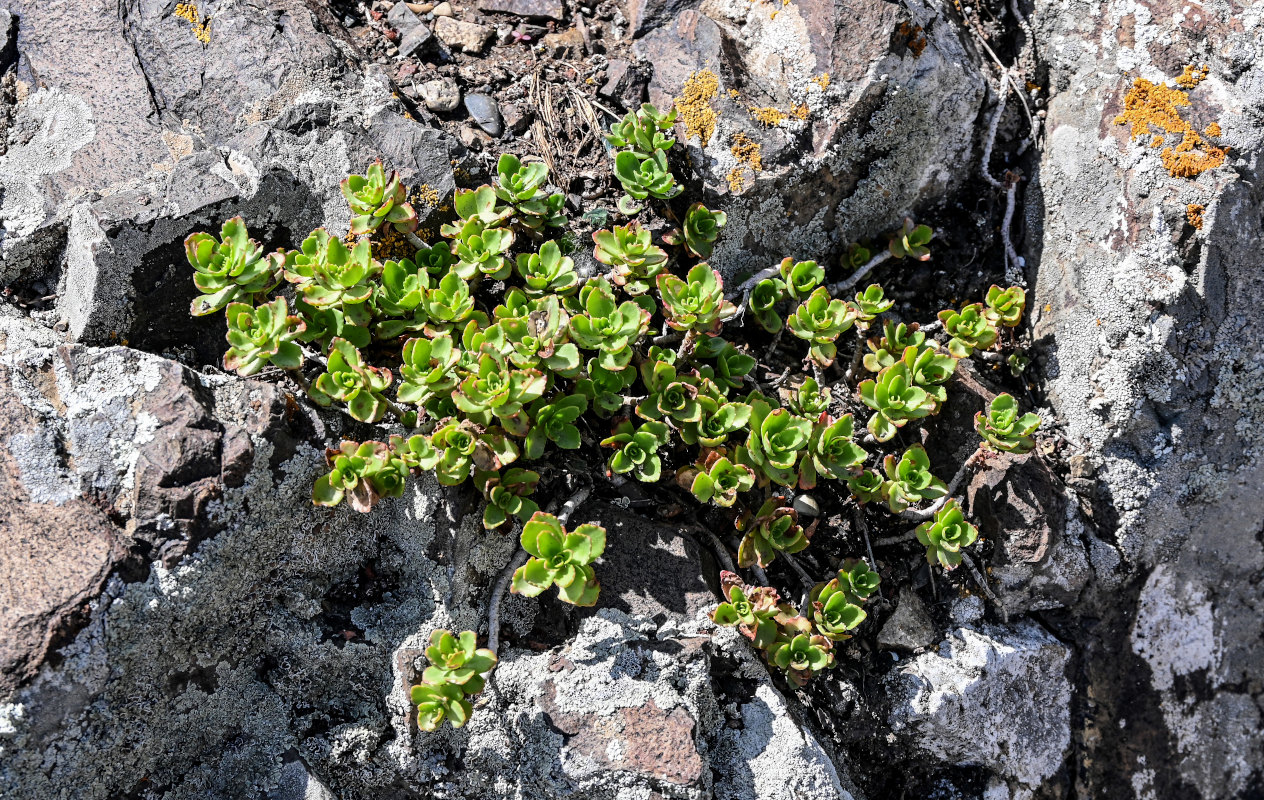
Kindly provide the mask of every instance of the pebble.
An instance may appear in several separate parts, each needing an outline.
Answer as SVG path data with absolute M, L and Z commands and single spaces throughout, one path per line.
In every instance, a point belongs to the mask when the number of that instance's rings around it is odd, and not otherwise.
M 494 137 L 498 137 L 504 132 L 504 124 L 498 104 L 491 96 L 484 94 L 468 94 L 464 100 L 465 108 L 475 122 L 484 131 Z
M 817 517 L 820 513 L 820 508 L 815 498 L 807 494 L 800 494 L 795 497 L 792 506 L 797 513 L 806 517 Z
M 435 17 L 453 17 L 454 15 L 453 9 L 450 3 L 445 1 L 433 6 L 431 10 Z
M 435 23 L 434 34 L 450 47 L 454 49 L 459 47 L 465 53 L 475 55 L 481 53 L 494 33 L 493 29 L 487 26 L 455 20 L 450 17 L 439 16 Z
M 418 87 L 418 91 L 426 106 L 430 110 L 437 113 L 447 113 L 453 111 L 461 104 L 461 91 L 455 81 L 444 78 L 424 82 Z

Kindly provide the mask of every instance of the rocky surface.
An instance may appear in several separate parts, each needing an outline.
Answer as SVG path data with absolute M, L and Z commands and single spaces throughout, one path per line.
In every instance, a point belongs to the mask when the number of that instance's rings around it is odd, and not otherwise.
M 989 4 L 655 0 L 577 4 L 504 0 L 463 5 L 264 0 L 183 5 L 0 1 L 0 671 L 0 796 L 19 798 L 748 798 L 1251 798 L 1262 775 L 1264 466 L 1259 464 L 1264 337 L 1252 320 L 1264 294 L 1264 202 L 1259 187 L 1264 25 L 1259 9 L 1220 0 L 1192 8 L 1160 2 Z M 713 262 L 742 275 L 790 253 L 832 264 L 848 242 L 892 228 L 908 212 L 937 226 L 941 244 L 928 267 L 892 266 L 902 313 L 914 315 L 1008 278 L 1028 283 L 1033 365 L 1024 378 L 1049 433 L 1031 456 L 991 459 L 962 497 L 983 538 L 975 549 L 988 591 L 960 570 L 937 584 L 908 540 L 873 544 L 887 584 L 837 669 L 800 692 L 770 674 L 736 637 L 707 623 L 719 571 L 708 550 L 634 499 L 602 492 L 576 514 L 610 528 L 600 608 L 573 614 L 551 601 L 507 600 L 500 667 L 467 728 L 420 734 L 406 698 L 434 627 L 486 629 L 486 597 L 516 543 L 480 528 L 476 503 L 424 480 L 370 516 L 314 508 L 307 499 L 327 441 L 359 433 L 346 417 L 314 409 L 282 379 L 241 380 L 217 369 L 224 329 L 186 315 L 194 293 L 180 250 L 184 235 L 242 213 L 266 247 L 292 242 L 319 224 L 342 232 L 349 219 L 336 182 L 380 156 L 413 186 L 426 233 L 457 183 L 479 182 L 499 150 L 545 154 L 573 212 L 614 205 L 596 126 L 642 100 L 682 99 L 681 139 L 690 194 L 731 214 Z M 1192 177 L 1169 174 L 1156 147 L 1113 121 L 1135 76 L 1166 82 L 1202 63 L 1209 68 L 1181 113 L 1229 147 L 1224 164 Z M 945 474 L 974 447 L 969 419 L 1002 384 L 995 374 L 961 371 L 958 402 L 929 429 Z M 803 563 L 827 571 L 820 547 L 865 548 L 851 523 L 828 518 Z M 1024 260 L 1006 262 L 1001 241 L 1005 196 L 983 174 L 1021 181 L 1010 236 Z M 995 59 L 1012 66 L 1037 127 L 998 79 Z

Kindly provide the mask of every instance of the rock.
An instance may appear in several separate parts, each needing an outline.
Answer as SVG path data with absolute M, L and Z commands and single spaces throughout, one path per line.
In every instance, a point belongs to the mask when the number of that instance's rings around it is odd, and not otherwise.
M 560 0 L 478 0 L 477 5 L 481 11 L 504 13 L 526 18 L 546 18 L 561 21 L 564 17 L 564 9 Z
M 422 20 L 409 8 L 407 3 L 401 2 L 395 2 L 387 16 L 387 22 L 399 33 L 404 34 L 423 25 Z
M 881 648 L 915 652 L 924 650 L 939 641 L 939 635 L 922 602 L 915 591 L 910 586 L 905 586 L 900 589 L 898 602 L 895 610 L 883 625 L 878 635 L 878 644 Z
M 521 135 L 529 126 L 533 117 L 531 113 L 523 109 L 520 104 L 512 103 L 501 107 L 501 114 L 506 128 L 515 135 Z
M 981 765 L 1022 792 L 1036 792 L 1062 768 L 1063 757 L 1071 743 L 1070 716 L 1071 685 L 1066 673 L 1071 654 L 1065 646 L 1034 623 L 1024 622 L 1012 627 L 961 628 L 954 632 L 935 653 L 926 653 L 902 664 L 888 681 L 893 703 L 891 727 L 937 765 Z
M 648 79 L 647 71 L 623 59 L 611 59 L 607 65 L 605 81 L 598 93 L 609 99 L 618 101 L 625 109 L 636 109 L 644 101 Z
M 445 1 L 441 2 L 434 6 L 431 12 L 437 18 L 446 17 L 450 18 L 453 17 L 453 9 L 450 3 Z
M 436 13 L 437 18 L 434 29 L 435 35 L 451 48 L 458 48 L 466 53 L 477 55 L 482 52 L 494 33 L 493 29 L 487 26 L 456 20 L 448 16 L 440 16 Z
M 500 110 L 496 100 L 489 95 L 476 93 L 464 96 L 464 105 L 470 116 L 479 127 L 492 137 L 498 137 L 504 132 L 504 125 Z
M 398 46 L 399 54 L 405 57 L 423 55 L 431 47 L 434 37 L 430 30 L 427 26 L 420 24 L 403 33 Z
M 545 47 L 554 57 L 561 58 L 576 55 L 581 55 L 584 51 L 584 42 L 583 37 L 578 28 L 570 28 L 561 32 L 545 34 L 540 40 Z
M 0 73 L 6 71 L 16 59 L 16 28 L 14 16 L 8 10 L 0 10 Z
M 428 109 L 437 113 L 449 113 L 455 110 L 461 104 L 461 93 L 456 81 L 449 78 L 440 78 L 423 83 L 417 88 Z

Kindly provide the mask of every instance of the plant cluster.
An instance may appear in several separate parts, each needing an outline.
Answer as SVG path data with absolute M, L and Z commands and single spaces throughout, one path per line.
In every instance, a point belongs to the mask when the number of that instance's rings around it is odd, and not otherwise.
M 594 258 L 609 269 L 599 276 L 578 273 L 566 239 L 545 234 L 566 224 L 563 195 L 549 191 L 547 166 L 504 155 L 492 183 L 454 193 L 455 219 L 440 227 L 440 241 L 424 242 L 413 233 L 418 222 L 399 178 L 376 164 L 341 185 L 352 213 L 351 231 L 342 239 L 318 228 L 295 249 L 264 254 L 239 217 L 224 223 L 219 239 L 197 232 L 185 244 L 199 294 L 193 314 L 225 310 L 230 323 L 225 367 L 250 376 L 269 366 L 285 370 L 322 406 L 336 407 L 364 424 L 391 420 L 398 430 L 384 440 L 348 441 L 327 450 L 328 471 L 313 485 L 313 502 L 368 512 L 381 498 L 401 496 L 410 474 L 432 472 L 443 486 L 472 482 L 485 499 L 484 527 L 521 526 L 520 542 L 529 559 L 513 574 L 511 591 L 533 597 L 557 586 L 559 599 L 579 606 L 596 603 L 600 586 L 593 566 L 605 550 L 606 530 L 593 524 L 567 530 L 559 518 L 542 512 L 534 497 L 542 474 L 531 466 L 558 451 L 603 450 L 608 477 L 677 485 L 700 502 L 730 513 L 741 536 L 739 567 L 764 568 L 809 546 L 817 521 L 803 526 L 787 495 L 832 481 L 862 503 L 881 500 L 895 513 L 949 494 L 920 444 L 883 458 L 865 448 L 891 440 L 908 423 L 940 412 L 959 359 L 996 344 L 999 328 L 1018 324 L 1025 300 L 1022 289 L 992 287 L 984 302 L 940 313 L 947 345 L 887 316 L 894 304 L 876 282 L 848 299 L 832 297 L 821 263 L 787 258 L 752 286 L 746 304 L 756 325 L 773 335 L 789 329 L 807 367 L 818 373 L 836 363 L 840 338 L 852 328 L 867 341 L 856 338 L 856 362 L 874 375 L 858 384 L 853 407 L 871 412 L 864 429 L 839 408 L 849 402 L 809 376 L 786 385 L 759 383 L 755 353 L 726 334 L 742 320 L 719 272 L 705 262 L 728 220 L 696 203 L 673 215 L 679 226 L 658 238 L 634 220 L 594 232 Z M 863 601 L 877 589 L 878 577 L 864 562 L 846 562 L 836 578 L 813 589 L 809 607 L 796 610 L 769 587 L 749 588 L 731 574 L 715 621 L 736 625 L 797 684 L 833 664 L 833 646 L 864 620 Z M 611 127 L 614 171 L 625 192 L 618 209 L 629 216 L 682 192 L 667 163 L 675 114 L 646 105 Z M 494 665 L 466 633 L 432 642 L 431 662 L 457 665 L 413 690 L 423 728 L 464 721 L 483 674 Z M 1019 414 L 1013 398 L 1003 394 L 975 424 L 989 449 L 1030 451 L 1038 418 Z M 951 569 L 977 535 L 950 501 L 918 532 L 931 560 Z M 890 238 L 890 254 L 926 260 L 932 231 L 908 222 Z M 378 261 L 374 247 L 386 227 L 414 242 L 414 257 Z M 868 261 L 861 247 L 847 259 Z
M 481 692 L 485 685 L 484 675 L 490 672 L 497 664 L 497 656 L 490 650 L 477 647 L 477 637 L 473 631 L 465 631 L 456 636 L 447 630 L 440 629 L 433 631 L 425 653 L 430 665 L 424 670 L 421 683 L 411 687 L 411 700 L 417 708 L 417 722 L 421 730 L 434 731 L 446 720 L 455 728 L 463 727 L 472 712 L 472 704 L 468 698 Z

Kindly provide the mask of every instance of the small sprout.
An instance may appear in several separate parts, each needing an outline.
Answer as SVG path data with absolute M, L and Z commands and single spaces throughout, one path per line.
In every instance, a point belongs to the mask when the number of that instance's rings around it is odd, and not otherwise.
M 698 263 L 691 268 L 685 281 L 671 274 L 661 274 L 656 278 L 666 324 L 677 330 L 717 334 L 725 320 L 732 318 L 736 314 L 737 308 L 724 298 L 723 281 L 719 274 L 705 263 Z
M 588 350 L 598 351 L 597 361 L 600 366 L 611 371 L 618 371 L 626 368 L 631 359 L 632 351 L 631 343 L 647 330 L 651 314 L 630 300 L 617 304 L 611 287 L 603 278 L 596 278 L 586 282 L 579 295 L 583 312 L 570 317 L 570 336 L 579 347 Z
M 853 271 L 860 268 L 870 261 L 871 257 L 871 251 L 859 243 L 854 243 L 849 246 L 847 253 L 841 258 L 842 266 L 849 268 Z
M 804 685 L 816 674 L 835 665 L 835 659 L 830 641 L 824 636 L 812 633 L 812 622 L 803 617 L 794 617 L 783 622 L 778 639 L 766 650 L 769 660 L 784 671 L 788 679 L 799 686 Z
M 380 498 L 402 496 L 408 471 L 405 461 L 395 458 L 387 444 L 376 441 L 359 442 L 343 441 L 338 449 L 327 448 L 326 459 L 330 471 L 317 479 L 312 488 L 312 502 L 319 506 L 334 507 L 346 497 L 355 511 L 368 513 Z
M 868 371 L 876 373 L 896 363 L 908 347 L 922 347 L 927 335 L 918 329 L 918 324 L 907 325 L 887 319 L 883 324 L 883 336 L 878 338 L 869 338 L 866 343 L 870 351 L 863 359 L 864 366 Z
M 962 562 L 961 550 L 976 542 L 978 535 L 977 528 L 967 522 L 955 499 L 951 499 L 935 514 L 933 519 L 923 523 L 917 527 L 916 534 L 919 542 L 927 547 L 926 560 L 932 565 L 938 562 L 946 570 L 952 570 Z
M 484 527 L 490 531 L 504 524 L 510 517 L 515 517 L 524 523 L 532 517 L 539 509 L 537 504 L 527 496 L 533 493 L 540 478 L 539 474 L 534 471 L 515 467 L 507 470 L 503 475 L 497 472 L 484 472 L 480 471 L 475 474 L 475 482 L 479 485 L 487 503 L 483 516 Z
M 477 371 L 464 379 L 451 397 L 457 408 L 479 425 L 489 425 L 494 415 L 513 435 L 526 435 L 528 422 L 521 413 L 523 406 L 540 398 L 547 387 L 547 377 L 537 369 L 512 369 L 503 354 L 485 348 L 478 358 Z
M 567 256 L 563 256 L 556 242 L 548 241 L 541 246 L 538 254 L 521 254 L 517 256 L 517 270 L 526 283 L 525 292 L 530 297 L 539 297 L 549 294 L 566 295 L 574 292 L 578 283 L 578 278 L 575 272 L 573 260 Z
M 1035 446 L 1035 441 L 1032 435 L 1038 428 L 1041 420 L 1038 415 L 1029 412 L 1020 416 L 1018 403 L 1010 394 L 1004 393 L 997 396 L 991 403 L 986 414 L 980 410 L 975 416 L 975 429 L 984 440 L 984 446 L 994 450 L 1018 454 L 1029 453 Z
M 748 304 L 760 326 L 770 333 L 777 333 L 783 328 L 784 321 L 776 311 L 775 307 L 785 295 L 786 289 L 784 282 L 779 279 L 764 279 L 757 283 L 751 291 Z
M 677 196 L 684 190 L 676 182 L 668 166 L 665 154 L 660 150 L 656 150 L 651 157 L 643 159 L 631 152 L 625 151 L 618 153 L 615 159 L 615 175 L 619 180 L 626 194 L 620 198 L 617 204 L 619 211 L 630 216 L 638 213 L 641 207 L 637 202 L 649 198 L 668 200 Z
M 361 306 L 373 295 L 373 279 L 379 270 L 373 261 L 368 240 L 362 240 L 350 249 L 339 239 L 321 228 L 314 231 L 302 244 L 300 251 L 291 253 L 286 257 L 284 274 L 287 281 L 296 285 L 306 303 L 318 308 L 338 307 L 349 313 L 357 313 L 367 321 L 367 307 L 352 312 L 351 306 Z
M 881 579 L 877 572 L 873 571 L 864 559 L 846 559 L 839 571 L 837 579 L 840 587 L 846 592 L 853 603 L 863 603 L 880 587 Z
M 838 349 L 834 343 L 838 336 L 852 327 L 855 320 L 852 308 L 844 301 L 832 299 L 825 287 L 819 287 L 788 317 L 787 326 L 796 337 L 810 342 L 809 357 L 814 363 L 823 368 L 830 366 L 836 357 Z
M 712 212 L 700 203 L 694 203 L 687 209 L 682 229 L 669 232 L 663 239 L 669 244 L 676 245 L 683 244 L 691 255 L 704 259 L 711 255 L 714 244 L 720 232 L 727 223 L 727 215 L 721 211 Z
M 614 123 L 605 138 L 611 147 L 618 149 L 625 149 L 640 158 L 651 158 L 656 152 L 669 150 L 675 143 L 675 139 L 665 133 L 672 129 L 677 112 L 674 106 L 666 113 L 659 112 L 656 107 L 650 104 L 643 104 L 638 111 L 628 113 L 621 121 Z
M 450 334 L 443 334 L 431 339 L 410 339 L 404 344 L 400 369 L 401 383 L 396 392 L 399 402 L 427 407 L 435 398 L 448 396 L 457 385 L 458 380 L 455 369 L 460 357 L 460 352 L 455 346 Z
M 423 243 L 413 259 L 416 265 L 431 275 L 442 276 L 447 274 L 451 267 L 457 263 L 457 257 L 452 254 L 450 243 L 446 241 L 440 241 L 432 246 Z
M 514 573 L 510 591 L 534 598 L 555 584 L 559 590 L 559 598 L 565 602 L 579 606 L 593 606 L 597 600 L 599 589 L 594 570 L 590 565 L 602 555 L 606 541 L 606 530 L 599 525 L 585 524 L 568 533 L 556 516 L 539 511 L 524 525 L 520 540 L 522 547 L 533 557 Z
M 255 308 L 242 303 L 230 303 L 227 308 L 228 329 L 226 337 L 230 345 L 223 360 L 225 370 L 234 370 L 244 378 L 253 375 L 269 364 L 286 369 L 298 369 L 302 363 L 302 351 L 294 342 L 305 329 L 305 324 L 300 317 L 288 315 L 287 300 L 283 297 Z
M 858 474 L 847 477 L 847 482 L 849 490 L 859 503 L 866 503 L 882 499 L 886 482 L 882 475 L 876 471 L 865 469 Z
M 842 641 L 850 638 L 850 631 L 859 626 L 867 616 L 866 612 L 857 604 L 847 590 L 840 584 L 840 580 L 836 578 L 826 583 L 816 584 L 810 595 L 812 620 L 817 633 L 832 641 Z
M 398 232 L 411 232 L 417 228 L 417 215 L 412 206 L 405 201 L 407 191 L 400 181 L 397 172 L 392 171 L 387 175 L 380 160 L 370 165 L 364 176 L 352 175 L 343 180 L 340 185 L 341 192 L 349 204 L 352 214 L 350 234 L 358 236 L 375 231 L 384 223 L 390 223 Z
M 464 694 L 471 695 L 479 693 L 485 685 L 482 675 L 490 672 L 497 664 L 498 658 L 491 650 L 477 647 L 476 633 L 467 630 L 456 636 L 444 629 L 439 629 L 432 632 L 425 654 L 430 663 L 423 673 L 422 681 L 431 685 L 451 684 L 461 687 Z
M 864 291 L 855 295 L 855 312 L 858 328 L 867 329 L 869 325 L 877 316 L 890 310 L 894 304 L 894 300 L 886 298 L 882 287 L 877 284 L 871 284 Z
M 588 409 L 588 401 L 585 397 L 577 395 L 569 395 L 554 400 L 547 404 L 542 400 L 538 400 L 530 409 L 529 416 L 534 422 L 524 441 L 524 451 L 528 459 L 539 459 L 544 453 L 546 443 L 551 441 L 560 448 L 570 450 L 579 449 L 581 442 L 580 432 L 574 423 Z
M 717 451 L 712 450 L 708 452 L 705 458 L 697 467 L 687 468 L 682 474 L 683 484 L 687 481 L 687 487 L 699 502 L 706 503 L 713 500 L 718 507 L 732 507 L 736 501 L 738 493 L 752 489 L 756 476 L 748 466 L 735 464 Z
M 905 364 L 914 383 L 926 391 L 935 401 L 937 410 L 947 400 L 947 392 L 943 384 L 950 380 L 957 367 L 957 359 L 939 352 L 936 345 L 932 342 L 931 346 L 920 347 L 912 346 L 905 349 L 901 361 Z
M 187 260 L 194 270 L 194 283 L 201 293 L 191 304 L 191 315 L 202 316 L 221 310 L 231 302 L 250 301 L 256 296 L 270 291 L 277 285 L 279 268 L 275 257 L 264 258 L 259 243 L 250 238 L 243 217 L 237 216 L 223 223 L 219 242 L 210 234 L 199 232 L 187 237 L 184 244 Z
M 743 568 L 756 564 L 767 569 L 779 552 L 790 554 L 800 552 L 808 546 L 810 535 L 798 524 L 797 513 L 792 508 L 779 506 L 779 499 L 774 497 L 765 502 L 752 519 L 747 521 L 744 535 L 738 548 L 738 565 Z
M 792 258 L 786 257 L 779 266 L 779 273 L 789 297 L 797 301 L 802 301 L 815 291 L 824 279 L 824 270 L 814 261 L 795 262 Z M 825 299 L 829 300 L 827 292 Z
M 909 368 L 901 361 L 881 371 L 875 380 L 862 381 L 859 386 L 862 402 L 874 411 L 866 427 L 877 441 L 884 442 L 894 437 L 898 429 L 911 420 L 926 417 L 936 409 L 936 401 L 929 393 L 914 384 Z
M 671 419 L 677 423 L 699 422 L 702 410 L 699 401 L 699 391 L 696 378 L 678 375 L 675 365 L 660 361 L 651 362 L 647 360 L 641 365 L 640 372 L 649 393 L 637 406 L 637 413 L 643 418 L 653 420 Z
M 950 309 L 939 312 L 938 317 L 943 324 L 946 332 L 952 337 L 948 345 L 949 353 L 958 358 L 968 358 L 976 349 L 984 350 L 990 347 L 998 337 L 998 331 L 995 323 L 985 315 L 983 304 L 975 303 L 964 307 L 959 313 Z
M 799 464 L 799 487 L 804 490 L 815 488 L 819 476 L 842 481 L 863 463 L 867 456 L 866 451 L 853 441 L 853 418 L 851 414 L 846 414 L 833 422 L 819 421 L 814 426 L 806 454 Z
M 665 251 L 652 243 L 650 232 L 634 222 L 627 226 L 616 226 L 611 230 L 599 230 L 592 235 L 595 245 L 594 256 L 599 262 L 613 267 L 609 280 L 620 286 L 630 295 L 636 296 L 646 293 L 652 285 L 651 280 L 666 267 L 667 255 Z
M 796 464 L 798 457 L 808 446 L 813 424 L 807 419 L 793 415 L 786 409 L 772 409 L 766 401 L 756 396 L 750 402 L 752 410 L 750 430 L 744 450 L 740 452 L 739 460 L 755 468 L 757 473 L 772 481 L 785 486 L 793 485 L 798 479 Z
M 620 474 L 632 473 L 637 480 L 648 483 L 657 482 L 661 475 L 661 460 L 658 455 L 658 449 L 670 439 L 669 429 L 663 422 L 649 421 L 635 429 L 630 420 L 621 420 L 616 426 L 612 435 L 602 441 L 600 445 L 617 448 L 606 463 L 611 473 Z
M 732 434 L 744 428 L 750 420 L 751 408 L 748 404 L 722 402 L 710 396 L 702 395 L 697 398 L 700 409 L 699 420 L 684 423 L 679 427 L 682 440 L 691 445 L 695 444 L 705 447 L 718 447 Z
M 736 626 L 743 635 L 752 640 L 756 647 L 764 648 L 774 642 L 778 631 L 776 617 L 780 614 L 779 599 L 775 590 L 768 588 L 753 588 L 744 586 L 736 575 L 727 571 L 720 574 L 728 600 L 719 604 L 709 615 L 715 624 L 728 627 Z
M 928 225 L 915 225 L 911 219 L 906 218 L 901 229 L 892 235 L 889 246 L 889 251 L 893 257 L 900 259 L 908 257 L 921 261 L 927 261 L 930 257 L 930 252 L 927 246 L 933 237 L 933 231 Z
M 624 403 L 622 392 L 636 380 L 637 374 L 636 370 L 627 370 L 613 371 L 605 369 L 598 365 L 596 359 L 591 359 L 587 366 L 587 378 L 581 378 L 576 381 L 575 390 L 590 401 L 594 409 L 600 416 L 608 417 L 621 408 Z
M 417 708 L 418 728 L 428 732 L 437 730 L 445 719 L 456 729 L 464 726 L 473 710 L 472 705 L 465 697 L 461 687 L 454 684 L 447 683 L 436 685 L 424 683 L 412 686 L 410 699 Z
M 376 423 L 381 419 L 388 407 L 388 402 L 383 393 L 392 384 L 392 375 L 389 369 L 374 367 L 365 363 L 358 349 L 346 340 L 333 339 L 330 344 L 330 350 L 325 373 L 321 374 L 312 385 L 311 397 L 320 405 L 328 407 L 333 399 L 346 403 L 351 416 L 363 422 Z
M 987 292 L 985 301 L 987 308 L 985 312 L 986 316 L 995 323 L 1008 327 L 1016 327 L 1020 322 L 1025 307 L 1026 297 L 1025 291 L 1020 287 L 1016 286 L 1003 290 L 998 286 L 992 285 Z
M 814 378 L 808 376 L 792 393 L 782 388 L 783 398 L 787 407 L 791 412 L 803 417 L 812 419 L 828 413 L 832 398 L 831 389 L 822 389 Z
M 923 500 L 934 500 L 944 496 L 947 492 L 947 485 L 930 472 L 930 460 L 924 448 L 920 444 L 909 447 L 898 459 L 892 453 L 884 458 L 883 467 L 888 479 L 884 487 L 884 494 L 890 510 L 894 513 L 900 513 L 912 505 Z

